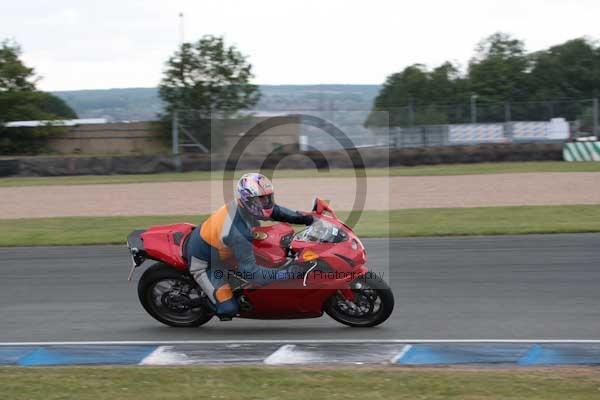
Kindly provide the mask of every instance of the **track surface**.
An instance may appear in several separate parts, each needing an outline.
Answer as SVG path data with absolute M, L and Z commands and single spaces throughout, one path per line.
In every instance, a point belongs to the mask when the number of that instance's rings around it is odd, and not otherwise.
M 235 320 L 231 322 L 212 321 L 199 329 L 175 329 L 163 326 L 146 315 L 138 302 L 134 282 L 129 287 L 126 279 L 129 262 L 126 248 L 122 246 L 21 248 L 0 248 L 0 341 L 154 340 L 339 339 L 600 339 L 600 234 L 578 234 L 574 235 L 541 235 L 492 237 L 377 239 L 364 241 L 369 251 L 370 263 L 381 266 L 392 260 L 393 265 L 385 273 L 395 293 L 396 309 L 388 322 L 379 327 L 365 330 L 346 328 L 325 316 L 319 319 L 287 321 L 267 321 Z

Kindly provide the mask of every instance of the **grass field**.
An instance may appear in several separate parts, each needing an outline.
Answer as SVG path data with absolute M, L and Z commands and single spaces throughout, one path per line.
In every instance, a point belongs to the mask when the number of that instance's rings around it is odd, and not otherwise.
M 453 164 L 426 166 L 382 168 L 371 168 L 366 170 L 369 176 L 428 176 L 507 173 L 548 172 L 600 172 L 600 162 L 584 162 L 574 163 L 546 161 L 544 162 L 519 162 L 464 164 Z M 152 182 L 164 182 L 187 181 L 221 179 L 222 175 L 217 172 L 213 173 L 204 171 L 198 172 L 127 175 L 89 176 L 35 177 L 18 177 L 0 178 L 0 187 L 47 185 L 117 184 Z M 315 168 L 305 170 L 276 170 L 274 176 L 278 178 L 335 177 L 353 177 L 356 173 L 351 169 L 333 169 L 328 172 L 318 172 Z M 235 175 L 240 175 L 246 171 L 241 171 Z
M 355 231 L 362 237 L 379 237 L 478 235 L 591 232 L 600 232 L 600 205 L 582 205 L 578 206 L 530 206 L 502 207 L 394 210 L 389 212 L 369 211 L 363 213 Z M 80 217 L 0 220 L 0 246 L 112 244 L 124 244 L 128 233 L 135 229 L 153 225 L 182 222 L 200 223 L 204 217 L 200 216 L 181 215 L 177 216 L 103 217 Z M 348 214 L 339 213 L 342 218 Z
M 2 398 L 14 400 L 95 399 L 167 400 L 172 399 L 291 399 L 295 400 L 325 398 L 361 399 L 444 399 L 511 400 L 516 399 L 539 400 L 586 400 L 598 399 L 600 395 L 600 370 L 591 368 L 557 369 L 466 370 L 346 367 L 308 369 L 304 368 L 277 368 L 253 366 L 235 367 L 90 367 L 28 368 L 8 367 L 0 368 L 0 387 Z

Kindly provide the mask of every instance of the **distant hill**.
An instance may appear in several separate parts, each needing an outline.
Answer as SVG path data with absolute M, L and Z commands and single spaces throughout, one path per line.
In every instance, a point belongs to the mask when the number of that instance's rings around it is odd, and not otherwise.
M 291 111 L 314 110 L 369 110 L 372 106 L 375 97 L 380 89 L 380 85 L 334 85 L 260 85 L 262 97 L 256 109 L 263 111 Z M 126 88 L 122 89 L 59 91 L 53 93 L 64 100 L 76 111 L 80 118 L 106 118 L 113 121 L 136 121 L 155 120 L 162 111 L 163 106 L 158 96 L 156 88 Z
M 63 91 L 52 92 L 62 99 L 75 110 L 80 118 L 105 118 L 115 121 L 136 121 L 155 120 L 163 108 L 161 101 L 158 97 L 156 88 L 127 88 L 123 89 L 91 90 Z

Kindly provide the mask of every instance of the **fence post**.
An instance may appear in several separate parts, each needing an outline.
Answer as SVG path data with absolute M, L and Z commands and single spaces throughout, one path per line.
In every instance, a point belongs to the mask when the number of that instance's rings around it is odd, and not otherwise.
M 406 147 L 405 146 L 404 133 L 404 128 L 400 127 L 399 130 L 399 139 L 400 143 L 399 147 L 402 148 Z
M 554 104 L 551 100 L 550 102 L 547 102 L 549 109 L 550 114 L 550 118 L 547 119 L 550 120 L 553 118 L 554 118 Z
M 594 98 L 593 101 L 593 134 L 594 136 L 598 136 L 599 121 L 599 103 L 598 98 Z
M 443 128 L 443 137 L 442 135 L 443 141 L 442 139 L 443 146 L 447 146 L 450 145 L 450 126 L 448 125 L 444 125 Z
M 505 102 L 505 122 L 511 122 L 511 117 L 512 119 L 511 112 L 511 106 L 510 102 Z
M 400 140 L 399 131 L 397 128 L 394 128 L 390 127 L 390 136 L 393 137 L 393 142 L 394 148 L 399 148 L 399 144 Z
M 172 118 L 172 151 L 174 162 L 176 172 L 181 172 L 182 168 L 180 155 L 179 150 L 179 138 L 178 115 L 178 110 L 174 110 Z
M 514 135 L 514 123 L 512 122 L 507 122 L 503 124 L 503 128 L 504 130 L 503 132 L 505 140 L 510 143 L 513 143 Z
M 415 118 L 415 113 L 414 104 L 412 100 L 411 101 L 408 107 L 409 117 L 409 125 L 410 127 L 414 126 Z
M 474 94 L 470 96 L 471 110 L 471 123 L 473 124 L 477 123 L 477 108 L 476 101 L 478 97 L 478 96 Z

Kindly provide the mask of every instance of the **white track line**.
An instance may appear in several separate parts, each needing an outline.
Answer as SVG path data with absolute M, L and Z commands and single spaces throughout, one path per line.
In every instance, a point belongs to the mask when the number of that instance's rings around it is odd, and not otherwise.
M 60 346 L 83 345 L 184 345 L 237 344 L 414 344 L 421 343 L 425 344 L 442 343 L 453 343 L 457 344 L 476 343 L 536 343 L 543 344 L 547 343 L 562 344 L 600 344 L 600 339 L 580 340 L 582 339 L 272 339 L 268 339 L 262 340 L 258 339 L 256 340 L 207 340 L 143 341 L 56 341 L 34 342 L 0 342 L 0 346 Z

